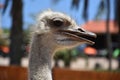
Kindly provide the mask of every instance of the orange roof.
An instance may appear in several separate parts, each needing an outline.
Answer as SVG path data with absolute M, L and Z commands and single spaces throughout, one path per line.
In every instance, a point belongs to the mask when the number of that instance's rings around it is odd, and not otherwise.
M 84 29 L 95 33 L 106 33 L 106 21 L 90 21 L 85 24 L 83 26 Z M 110 29 L 110 33 L 118 33 L 118 28 L 119 27 L 115 26 L 114 21 L 110 21 L 109 23 Z

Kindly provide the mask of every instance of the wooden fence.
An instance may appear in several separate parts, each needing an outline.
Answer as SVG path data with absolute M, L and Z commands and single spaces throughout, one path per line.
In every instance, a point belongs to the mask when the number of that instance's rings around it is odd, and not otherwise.
M 103 72 L 87 71 L 75 71 L 67 69 L 63 69 L 55 68 L 53 70 L 53 79 L 56 80 L 120 80 L 120 73 L 118 72 Z M 5 67 L 1 66 L 0 69 L 0 80 L 27 80 L 27 69 L 22 67 L 14 67 L 16 66 Z

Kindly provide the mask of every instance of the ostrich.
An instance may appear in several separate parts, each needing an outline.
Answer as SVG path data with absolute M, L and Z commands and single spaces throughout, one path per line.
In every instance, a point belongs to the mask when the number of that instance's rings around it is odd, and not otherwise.
M 71 48 L 79 45 L 84 43 L 93 44 L 95 43 L 87 38 L 91 37 L 95 37 L 97 36 L 93 33 L 87 31 L 79 27 L 78 26 L 75 22 L 74 20 L 73 20 L 68 16 L 62 13 L 56 12 L 54 12 L 49 10 L 41 13 L 38 17 L 37 23 L 36 25 L 36 29 L 33 34 L 31 40 L 30 50 L 29 61 L 29 67 L 28 72 L 29 80 L 52 80 L 51 69 L 51 61 L 55 52 L 58 50 L 65 48 Z

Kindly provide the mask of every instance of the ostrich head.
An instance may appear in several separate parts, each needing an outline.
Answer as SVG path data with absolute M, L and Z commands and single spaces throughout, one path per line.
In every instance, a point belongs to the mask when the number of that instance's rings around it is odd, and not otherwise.
M 32 80 L 52 80 L 51 71 L 51 61 L 53 53 L 58 49 L 65 48 L 69 48 L 74 47 L 81 44 L 86 43 L 90 44 L 94 44 L 94 42 L 87 38 L 91 37 L 95 37 L 97 36 L 93 33 L 87 31 L 79 27 L 78 26 L 75 22 L 74 20 L 73 20 L 68 16 L 62 13 L 49 11 L 44 11 L 46 12 L 41 13 L 38 18 L 37 22 L 36 29 L 34 32 L 34 34 L 31 42 L 31 46 L 29 60 L 29 79 Z
M 37 25 L 36 33 L 37 35 L 42 37 L 43 42 L 43 44 L 45 40 L 49 41 L 48 42 L 48 43 L 45 42 L 48 46 L 50 44 L 54 49 L 54 50 L 63 48 L 67 48 L 74 47 L 81 44 L 86 43 L 90 44 L 94 44 L 94 42 L 90 40 L 89 41 L 89 37 L 95 37 L 97 36 L 93 33 L 87 31 L 79 27 L 74 20 L 73 20 L 68 16 L 62 13 L 56 12 L 54 12 L 50 10 L 49 10 L 47 11 L 46 11 L 39 15 L 37 22 L 38 22 Z

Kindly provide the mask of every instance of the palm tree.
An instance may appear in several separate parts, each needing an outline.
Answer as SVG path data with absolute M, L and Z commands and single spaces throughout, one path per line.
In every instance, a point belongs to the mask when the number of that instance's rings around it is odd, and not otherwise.
M 109 70 L 111 70 L 111 60 L 113 51 L 112 50 L 112 44 L 110 31 L 109 27 L 110 13 L 110 0 L 106 0 L 107 5 L 106 3 L 107 10 L 107 14 L 105 15 L 107 16 L 106 21 L 106 35 L 107 49 L 108 53 L 109 65 Z
M 10 15 L 11 13 L 12 23 L 11 28 L 10 32 L 11 30 L 10 35 L 10 64 L 13 65 L 20 65 L 21 62 L 20 62 L 23 55 L 22 49 L 23 39 L 23 15 L 22 17 L 23 5 L 22 0 L 12 0 L 12 5 Z M 5 6 L 3 10 L 3 14 L 5 12 L 8 5 L 9 4 L 9 0 L 6 0 L 5 2 Z
M 118 32 L 119 36 L 118 34 L 118 40 L 117 38 L 118 42 L 118 47 L 120 51 L 120 9 L 119 11 L 120 7 L 120 0 L 115 0 L 114 2 L 115 8 L 115 12 L 114 10 L 115 14 L 114 12 L 115 16 L 115 21 L 117 26 L 118 24 L 119 29 L 118 27 L 119 30 Z M 118 56 L 119 64 L 119 70 L 120 68 L 120 52 L 119 54 L 119 58 Z

